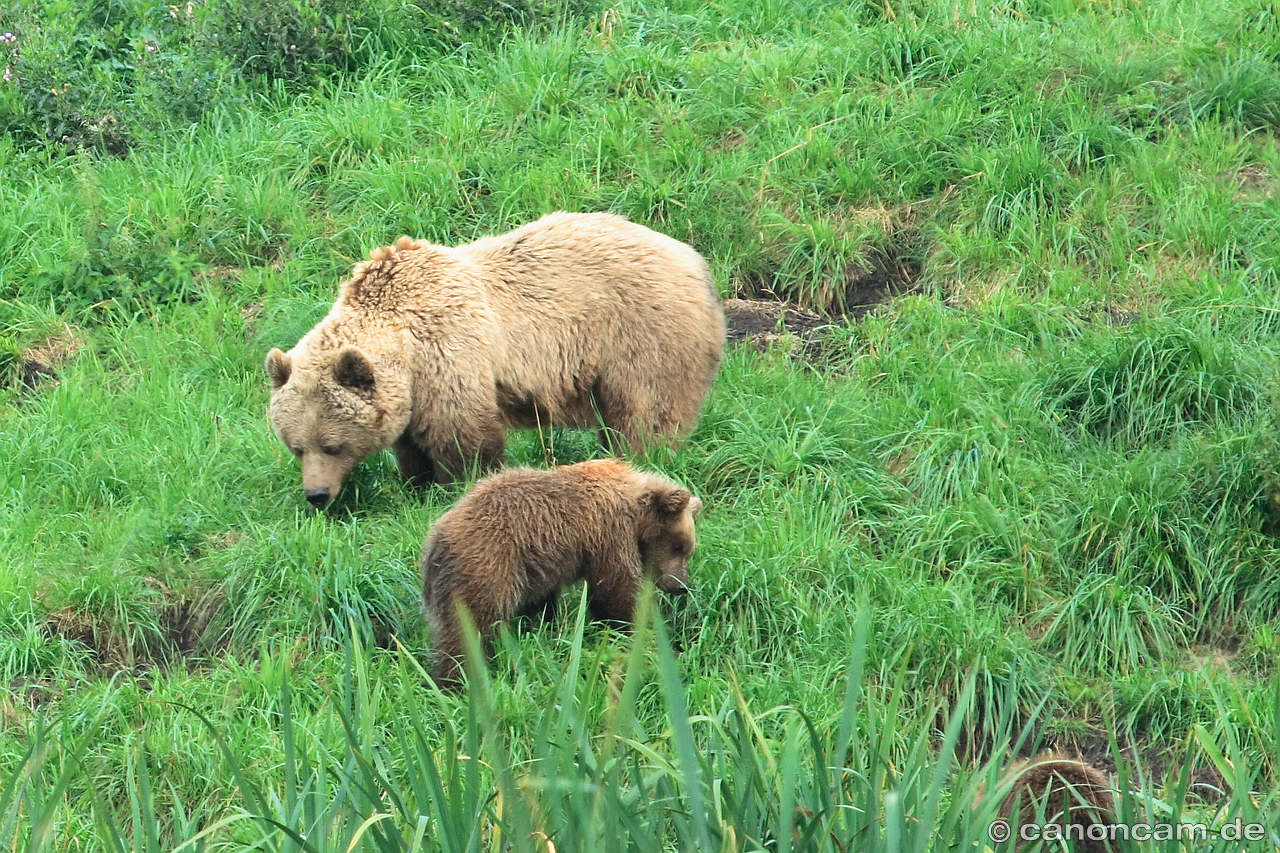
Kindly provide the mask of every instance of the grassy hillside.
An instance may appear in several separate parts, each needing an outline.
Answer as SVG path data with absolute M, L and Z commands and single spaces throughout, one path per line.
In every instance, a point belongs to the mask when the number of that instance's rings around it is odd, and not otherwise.
M 622 2 L 616 5 L 342 2 L 149 5 L 98 0 L 81 8 L 23 1 L 0 13 L 8 66 L 0 91 L 0 789 L 0 840 L 18 849 L 244 847 L 327 850 L 983 850 L 997 803 L 970 806 L 1013 756 L 1056 745 L 1115 771 L 1123 819 L 1264 825 L 1256 851 L 1280 847 L 1280 408 L 1276 383 L 1280 338 L 1280 10 L 1272 0 L 1109 2 Z M 301 500 L 297 467 L 266 424 L 265 351 L 291 345 L 325 313 L 350 265 L 403 233 L 455 244 L 558 210 L 614 210 L 690 243 L 709 258 L 725 298 L 785 299 L 812 313 L 732 346 L 693 440 L 642 462 L 689 485 L 705 502 L 689 597 L 658 604 L 632 637 L 583 623 L 575 589 L 555 620 L 509 631 L 487 673 L 462 696 L 441 695 L 428 683 L 416 561 L 423 536 L 462 489 L 407 493 L 389 456 L 364 463 L 335 507 L 317 516 Z M 589 434 L 514 434 L 508 462 L 542 465 L 601 454 Z M 1141 849 L 1239 851 L 1239 842 L 1205 839 Z

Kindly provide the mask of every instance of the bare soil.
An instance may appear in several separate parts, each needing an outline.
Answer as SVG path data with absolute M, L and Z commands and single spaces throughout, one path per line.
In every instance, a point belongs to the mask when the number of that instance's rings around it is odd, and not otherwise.
M 23 395 L 35 392 L 39 386 L 47 382 L 57 382 L 58 376 L 56 370 L 48 364 L 32 359 L 25 359 L 23 365 L 19 379 Z
M 806 361 L 814 362 L 821 358 L 827 333 L 834 321 L 781 301 L 742 299 L 728 299 L 724 304 L 727 326 L 727 339 L 732 344 L 744 344 L 762 351 L 788 334 L 799 340 L 799 350 L 796 354 Z

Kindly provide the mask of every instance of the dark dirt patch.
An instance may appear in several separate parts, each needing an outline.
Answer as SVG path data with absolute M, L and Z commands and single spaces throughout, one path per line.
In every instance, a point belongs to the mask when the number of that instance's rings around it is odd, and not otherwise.
M 74 641 L 88 650 L 91 663 L 102 672 L 130 672 L 140 676 L 155 670 L 178 666 L 193 669 L 225 647 L 225 636 L 211 636 L 212 621 L 224 601 L 220 595 L 211 595 L 197 599 L 171 598 L 165 586 L 158 580 L 150 579 L 165 596 L 159 607 L 159 631 L 144 637 L 125 638 L 110 625 L 96 622 L 83 614 L 66 609 L 52 613 L 45 625 L 46 632 Z
M 822 358 L 827 331 L 834 325 L 860 319 L 877 307 L 916 289 L 922 270 L 923 249 L 920 234 L 912 227 L 899 227 L 888 245 L 870 251 L 865 262 L 848 264 L 830 287 L 822 289 L 828 301 L 814 310 L 789 300 L 792 295 L 779 283 L 776 271 L 763 270 L 747 273 L 740 283 L 740 292 L 745 298 L 727 299 L 724 305 L 730 343 L 749 343 L 762 350 L 786 333 L 801 340 L 800 358 L 814 363 Z M 910 218 L 908 214 L 900 214 L 901 218 Z
M 821 303 L 811 307 L 835 319 L 859 319 L 878 306 L 916 289 L 922 270 L 919 251 L 903 252 L 892 245 L 870 251 L 865 262 L 849 264 L 820 289 L 820 295 L 793 292 L 794 288 L 780 281 L 778 270 L 764 269 L 745 273 L 740 281 L 739 293 L 750 300 L 763 299 L 770 301 L 794 301 L 809 310 L 808 306 L 817 300 Z M 902 245 L 915 247 L 919 240 L 904 237 Z
M 240 267 L 225 265 L 218 265 L 197 270 L 193 274 L 193 279 L 198 282 L 206 282 L 220 284 L 224 284 L 236 281 L 244 274 Z
M 833 321 L 784 302 L 742 299 L 728 299 L 723 303 L 727 324 L 727 340 L 732 344 L 746 344 L 762 351 L 785 335 L 792 335 L 799 339 L 801 346 L 800 356 L 812 361 L 821 356 L 824 341 Z
M 1120 758 L 1132 787 L 1155 791 L 1174 785 L 1186 767 L 1186 753 L 1178 746 L 1171 747 L 1143 740 L 1135 741 L 1119 737 Z M 1018 754 L 1004 754 L 1006 765 L 1048 754 L 1055 754 L 1080 761 L 1105 774 L 1113 784 L 1118 784 L 1117 760 L 1109 737 L 1098 728 L 1086 733 L 1079 732 L 1065 737 L 1050 738 L 1037 744 L 1027 743 Z M 1226 779 L 1212 766 L 1193 766 L 1189 774 L 1189 797 L 1210 804 L 1218 802 L 1227 792 Z M 976 765 L 991 759 L 997 746 L 984 735 L 972 739 L 963 731 L 957 746 L 957 755 Z M 1015 731 L 1022 728 L 1029 722 L 1024 718 L 1014 724 Z
M 844 295 L 841 314 L 859 319 L 875 307 L 896 297 L 914 290 L 923 266 L 918 259 L 901 255 L 891 249 L 873 255 L 869 266 L 853 265 L 846 269 Z
M 225 645 L 225 637 L 209 637 L 209 630 L 213 616 L 220 608 L 223 599 L 219 596 L 198 601 L 183 600 L 170 605 L 164 612 L 164 623 L 165 640 L 174 658 L 186 662 L 219 650 Z
M 60 380 L 59 366 L 70 358 L 84 346 L 84 335 L 76 328 L 63 323 L 62 328 L 51 333 L 37 344 L 22 350 L 10 368 L 5 370 L 6 377 L 0 381 L 13 384 L 24 397 L 35 393 L 43 386 L 55 384 Z
M 728 342 L 735 343 L 788 333 L 803 337 L 811 335 L 816 331 L 831 325 L 831 321 L 815 313 L 801 309 L 784 302 L 746 299 L 729 299 L 724 302 L 724 309 L 728 326 Z
M 793 335 L 801 341 L 800 358 L 816 363 L 822 356 L 824 343 L 831 328 L 851 319 L 856 321 L 878 306 L 913 290 L 921 270 L 920 263 L 882 252 L 868 267 L 852 266 L 846 270 L 844 293 L 838 306 L 832 306 L 830 317 L 781 299 L 735 298 L 725 300 L 724 307 L 727 323 L 727 339 L 729 343 L 748 343 L 761 351 L 785 335 Z M 760 274 L 749 278 L 746 290 L 754 295 L 778 296 Z
M 1273 196 L 1276 182 L 1265 166 L 1255 163 L 1246 165 L 1237 171 L 1232 177 L 1239 190 L 1239 197 L 1247 197 L 1252 195 Z
M 1190 792 L 1206 803 L 1216 803 L 1228 794 L 1226 780 L 1216 768 L 1200 768 L 1193 771 L 1190 778 Z
M 739 147 L 749 141 L 749 138 L 740 130 L 736 128 L 731 128 L 725 131 L 711 147 L 713 151 L 724 152 L 732 150 Z
M 35 359 L 25 359 L 23 365 L 19 379 L 22 393 L 27 394 L 34 393 L 43 384 L 52 382 L 56 383 L 59 374 L 49 365 Z
M 1136 312 L 1112 307 L 1108 307 L 1105 312 L 1105 318 L 1109 325 L 1119 327 L 1131 325 L 1136 322 L 1141 318 L 1140 314 Z
M 1158 789 L 1171 785 L 1184 768 L 1185 755 L 1178 750 L 1149 745 L 1137 747 L 1137 759 L 1141 767 L 1142 777 L 1149 788 Z M 1077 743 L 1062 751 L 1078 755 L 1081 760 L 1104 772 L 1114 780 L 1117 774 L 1117 762 L 1109 744 L 1100 737 L 1089 741 Z M 1190 773 L 1190 794 L 1207 803 L 1217 802 L 1226 792 L 1226 779 L 1213 767 L 1193 767 Z M 1125 762 L 1132 785 L 1138 786 L 1139 779 L 1132 746 L 1125 747 Z
M 45 679 L 19 677 L 9 681 L 8 690 L 25 704 L 34 709 L 38 709 L 61 700 L 62 692 L 52 681 Z

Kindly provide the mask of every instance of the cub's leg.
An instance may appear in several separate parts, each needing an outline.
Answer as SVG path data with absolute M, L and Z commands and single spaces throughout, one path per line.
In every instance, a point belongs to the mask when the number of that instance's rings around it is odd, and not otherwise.
M 616 556 L 611 559 L 606 558 L 590 568 L 587 574 L 588 592 L 588 602 L 593 619 L 630 625 L 633 620 L 642 568 L 638 555 L 630 556 Z
M 463 634 L 463 624 L 458 609 L 459 603 L 466 606 L 478 631 L 482 656 L 487 660 L 492 655 L 492 641 L 495 625 L 501 619 L 497 609 L 485 601 L 468 601 L 452 595 L 444 595 L 432 599 L 428 615 L 433 653 L 432 676 L 442 687 L 460 683 L 465 649 Z

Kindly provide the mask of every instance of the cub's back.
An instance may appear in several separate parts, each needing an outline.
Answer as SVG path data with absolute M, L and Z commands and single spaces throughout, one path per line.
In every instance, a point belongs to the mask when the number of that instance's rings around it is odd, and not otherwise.
M 575 568 L 581 553 L 611 534 L 611 530 L 623 520 L 625 501 L 621 490 L 624 482 L 582 475 L 582 470 L 560 470 L 510 469 L 481 480 L 463 499 L 435 522 L 423 550 L 424 597 L 429 598 L 438 583 L 451 585 L 472 577 L 497 584 L 524 582 L 522 577 L 511 577 L 511 573 L 532 573 L 531 580 L 550 579 L 567 568 Z

